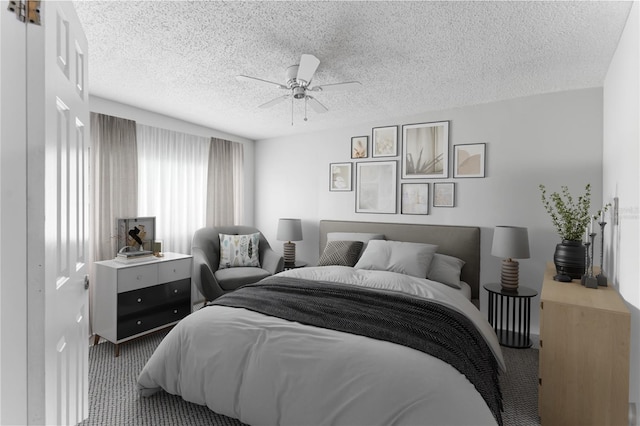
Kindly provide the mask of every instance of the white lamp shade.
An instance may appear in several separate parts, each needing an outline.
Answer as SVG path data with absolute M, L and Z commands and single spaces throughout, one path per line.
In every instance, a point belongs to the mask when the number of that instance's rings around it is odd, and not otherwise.
M 301 219 L 281 218 L 279 220 L 277 232 L 277 240 L 282 241 L 299 241 L 303 240 L 301 224 Z
M 507 258 L 526 259 L 530 257 L 528 234 L 527 228 L 523 227 L 500 226 L 495 227 L 491 254 L 496 257 Z

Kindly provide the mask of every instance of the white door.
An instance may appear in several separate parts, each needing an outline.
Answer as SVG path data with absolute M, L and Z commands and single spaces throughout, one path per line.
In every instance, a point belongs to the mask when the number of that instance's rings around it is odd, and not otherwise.
M 88 238 L 89 114 L 87 84 L 87 41 L 71 2 L 41 1 L 40 6 L 41 25 L 27 24 L 27 177 L 28 213 L 27 217 L 28 335 L 28 424 L 76 424 L 88 416 L 88 292 L 85 288 L 85 278 L 88 274 Z

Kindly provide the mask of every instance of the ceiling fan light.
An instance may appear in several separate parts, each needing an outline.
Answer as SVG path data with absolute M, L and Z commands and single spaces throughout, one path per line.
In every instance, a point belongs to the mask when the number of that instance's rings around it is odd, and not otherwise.
M 269 108 L 286 100 L 291 99 L 291 123 L 293 126 L 294 110 L 294 104 L 295 100 L 305 99 L 304 111 L 305 113 L 304 120 L 307 121 L 307 106 L 311 107 L 316 113 L 324 113 L 329 112 L 327 108 L 315 98 L 309 95 L 310 92 L 316 92 L 346 90 L 358 88 L 362 84 L 356 81 L 353 81 L 329 84 L 318 86 L 310 86 L 316 71 L 320 62 L 315 56 L 308 54 L 303 54 L 299 64 L 289 66 L 286 70 L 285 74 L 286 78 L 286 85 L 267 80 L 260 78 L 241 75 L 235 77 L 240 81 L 254 81 L 271 84 L 287 91 L 286 95 L 278 97 L 259 106 L 259 108 Z
M 305 90 L 303 87 L 297 86 L 299 87 L 295 87 L 292 89 L 293 97 L 296 99 L 301 99 L 305 98 L 306 95 Z

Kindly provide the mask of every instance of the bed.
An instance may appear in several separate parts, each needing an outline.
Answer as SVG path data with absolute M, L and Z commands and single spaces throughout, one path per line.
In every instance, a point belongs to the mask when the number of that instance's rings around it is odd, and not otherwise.
M 506 368 L 495 333 L 472 301 L 478 296 L 480 229 L 473 227 L 397 224 L 339 221 L 320 221 L 320 266 L 288 270 L 223 296 L 182 320 L 162 341 L 137 378 L 140 395 L 147 398 L 162 390 L 251 425 L 489 425 L 502 424 L 498 373 Z M 439 274 L 447 282 L 452 259 L 459 266 L 457 278 L 445 284 L 422 276 Z M 340 264 L 347 259 L 355 265 Z

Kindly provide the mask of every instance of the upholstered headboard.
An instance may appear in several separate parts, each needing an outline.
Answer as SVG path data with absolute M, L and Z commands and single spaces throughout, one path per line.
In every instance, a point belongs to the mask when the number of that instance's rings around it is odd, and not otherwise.
M 479 299 L 480 271 L 480 227 L 396 223 L 364 222 L 326 220 L 320 220 L 320 254 L 324 250 L 327 240 L 327 233 L 334 232 L 359 232 L 384 234 L 387 240 L 427 243 L 439 246 L 437 252 L 459 258 L 466 261 L 461 273 L 461 279 L 470 285 L 471 289 L 472 299 Z

